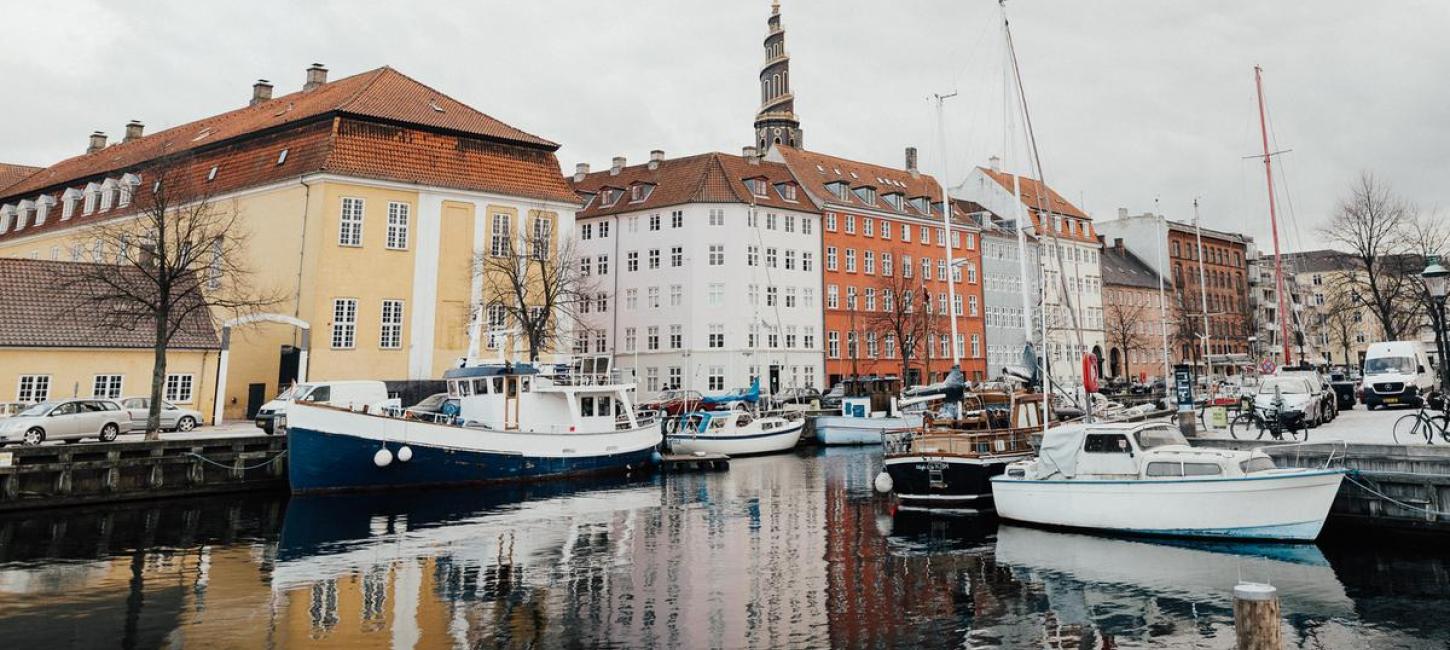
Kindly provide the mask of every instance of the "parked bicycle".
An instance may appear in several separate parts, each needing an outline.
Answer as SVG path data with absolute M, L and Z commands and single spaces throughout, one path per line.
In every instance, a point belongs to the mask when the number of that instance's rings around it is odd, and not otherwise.
M 1306 442 L 1308 438 L 1308 429 L 1305 424 L 1303 414 L 1298 412 L 1286 413 L 1276 406 L 1258 407 L 1249 402 L 1241 413 L 1232 420 L 1229 428 L 1231 436 L 1236 439 L 1263 439 L 1266 433 L 1274 440 L 1284 440 L 1284 434 L 1288 433 L 1290 439 L 1299 440 L 1300 434 Z
M 1445 413 L 1445 400 L 1442 393 L 1432 393 L 1423 402 L 1420 408 L 1414 412 L 1403 416 L 1396 421 L 1392 431 L 1393 437 L 1397 444 L 1407 444 L 1421 440 L 1428 444 L 1434 444 L 1434 437 L 1438 434 L 1445 442 L 1450 443 L 1450 418 Z

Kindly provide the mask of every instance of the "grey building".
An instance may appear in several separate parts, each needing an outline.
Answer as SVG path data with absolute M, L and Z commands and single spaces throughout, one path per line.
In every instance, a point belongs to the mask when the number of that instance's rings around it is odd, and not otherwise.
M 1036 317 L 1040 300 L 1038 245 L 1036 238 L 1029 234 L 1024 234 L 1024 241 L 1020 244 L 1016 234 L 1015 221 L 1002 218 L 974 202 L 960 199 L 954 201 L 960 210 L 969 214 L 980 228 L 987 369 L 990 377 L 999 376 L 1005 366 L 1022 366 L 1022 354 L 1029 332 L 1040 332 L 1040 322 Z M 1018 249 L 1025 245 L 1030 310 L 1023 310 L 1022 269 Z M 1034 345 L 1039 337 L 1033 336 Z

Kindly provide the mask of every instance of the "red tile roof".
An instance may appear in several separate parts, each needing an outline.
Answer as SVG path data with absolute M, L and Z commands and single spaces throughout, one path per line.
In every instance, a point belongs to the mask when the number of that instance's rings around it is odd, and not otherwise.
M 549 151 L 557 150 L 558 145 L 500 122 L 387 66 L 320 85 L 313 90 L 296 92 L 261 103 L 203 119 L 61 161 L 2 191 L 4 196 L 22 195 L 81 179 L 139 166 L 164 155 L 175 155 L 239 137 L 336 114 L 349 115 L 444 130 Z
M 0 191 L 16 184 L 30 176 L 42 170 L 43 168 L 30 166 L 6 163 L 0 163 Z
M 1092 219 L 1088 215 L 1049 187 L 1045 197 L 1038 197 L 1043 186 L 1038 180 L 1025 177 L 1021 177 L 1020 184 L 1022 203 L 1034 212 L 1039 209 L 1039 205 L 1044 205 L 1052 212 L 1060 215 L 1086 219 Z M 1013 175 L 1001 171 L 984 168 L 978 168 L 984 173 L 1010 192 L 1014 190 Z
M 654 209 L 689 203 L 754 203 L 759 206 L 808 212 L 818 212 L 804 192 L 798 192 L 794 202 L 784 200 L 775 186 L 782 183 L 796 184 L 796 180 L 784 164 L 763 161 L 753 164 L 739 156 L 716 152 L 660 161 L 653 170 L 648 163 L 625 167 L 616 176 L 607 170 L 586 175 L 583 180 L 570 183 L 589 203 L 576 215 L 579 219 L 622 213 Z M 745 179 L 761 177 L 769 184 L 765 197 L 754 196 L 746 185 Z M 644 201 L 630 202 L 630 187 L 639 182 L 654 186 Z M 620 199 L 606 208 L 598 195 L 605 187 L 621 190 Z
M 70 280 L 88 274 L 75 274 L 89 263 L 0 258 L 0 294 L 6 297 L 0 301 L 0 348 L 35 348 L 40 347 L 150 349 L 154 342 L 154 332 L 149 323 L 127 328 L 109 326 L 93 313 L 96 308 L 87 299 L 99 294 L 89 292 L 86 283 L 74 286 L 68 284 Z M 172 349 L 217 349 L 221 346 L 205 308 L 192 311 L 187 320 L 171 341 Z M 135 276 L 131 286 L 147 287 L 142 271 L 134 267 L 117 265 L 113 267 L 118 277 Z M 103 290 L 97 282 L 96 291 Z
M 934 218 L 931 214 L 917 210 L 909 200 L 924 196 L 933 203 L 940 202 L 942 196 L 941 187 L 932 176 L 919 172 L 913 175 L 910 171 L 855 161 L 776 144 L 771 150 L 778 153 L 800 181 L 820 203 L 855 207 L 924 218 Z M 875 187 L 877 199 L 874 205 L 868 205 L 852 192 L 847 192 L 844 199 L 828 190 L 828 185 L 837 182 L 845 182 L 850 189 L 866 186 Z M 902 207 L 897 209 L 884 199 L 885 195 L 895 192 L 903 195 Z

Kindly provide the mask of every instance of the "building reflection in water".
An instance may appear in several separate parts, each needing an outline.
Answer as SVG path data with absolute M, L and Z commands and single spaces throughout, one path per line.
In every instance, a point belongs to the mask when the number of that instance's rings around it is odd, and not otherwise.
M 1440 556 L 1329 547 L 1214 545 L 1115 539 L 998 525 L 990 519 L 897 512 L 870 488 L 881 461 L 873 449 L 828 449 L 819 453 L 736 460 L 729 471 L 644 479 L 439 492 L 294 498 L 254 495 L 0 516 L 0 635 L 5 647 L 409 648 L 542 647 L 1017 647 L 1232 646 L 1230 589 L 1236 578 L 1270 579 L 1282 590 L 1288 638 L 1303 648 L 1445 645 L 1447 633 L 1420 612 L 1450 594 L 1450 565 Z

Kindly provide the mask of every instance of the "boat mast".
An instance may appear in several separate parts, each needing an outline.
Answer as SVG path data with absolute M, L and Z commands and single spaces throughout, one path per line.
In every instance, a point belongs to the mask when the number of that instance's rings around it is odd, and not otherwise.
M 953 254 L 951 213 L 952 213 L 948 187 L 949 164 L 947 153 L 947 140 L 944 129 L 943 106 L 945 100 L 958 95 L 955 91 L 945 95 L 935 94 L 942 163 L 942 177 L 940 181 L 942 196 L 943 213 L 942 217 L 945 239 L 948 273 L 946 280 L 948 293 L 948 316 L 950 325 L 952 360 L 954 367 L 960 367 L 960 353 L 957 346 L 959 338 L 956 307 L 955 277 L 958 272 Z
M 1205 377 L 1211 376 L 1211 364 L 1209 359 L 1210 343 L 1210 327 L 1208 305 L 1206 296 L 1205 263 L 1202 239 L 1202 232 L 1199 215 L 1199 201 L 1196 196 L 1193 202 L 1194 210 L 1194 223 L 1196 231 L 1197 247 L 1197 253 L 1199 264 L 1200 287 L 1203 325 L 1202 342 L 1202 351 L 1205 367 Z
M 1258 109 L 1261 128 L 1261 136 L 1268 194 L 1268 204 L 1271 223 L 1272 238 L 1275 260 L 1275 278 L 1280 327 L 1282 363 L 1287 364 L 1290 359 L 1289 333 L 1288 322 L 1289 315 L 1286 296 L 1277 220 L 1271 157 L 1267 132 L 1265 104 L 1262 87 L 1262 67 L 1257 65 L 1254 68 Z
M 1168 343 L 1165 289 L 1167 270 L 1163 257 L 1165 244 L 1167 236 L 1166 219 L 1162 216 L 1157 197 L 1155 199 L 1155 227 L 1158 231 L 1155 241 L 1155 248 L 1157 260 L 1159 292 L 1160 326 L 1162 341 L 1163 380 L 1166 388 L 1168 379 L 1172 376 L 1170 364 L 1171 360 Z

